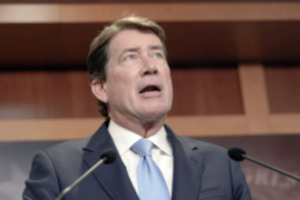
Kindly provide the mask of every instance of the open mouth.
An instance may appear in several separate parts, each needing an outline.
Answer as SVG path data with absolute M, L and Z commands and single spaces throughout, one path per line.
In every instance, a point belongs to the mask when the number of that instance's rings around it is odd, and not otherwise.
M 151 85 L 144 87 L 140 92 L 141 94 L 151 92 L 160 92 L 161 90 L 158 86 L 152 85 Z

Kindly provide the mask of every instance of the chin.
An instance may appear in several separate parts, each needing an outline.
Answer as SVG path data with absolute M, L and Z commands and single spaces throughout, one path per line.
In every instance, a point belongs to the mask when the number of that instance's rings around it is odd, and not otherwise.
M 170 109 L 150 109 L 152 108 L 148 109 L 144 112 L 143 113 L 144 118 L 148 120 L 154 121 L 159 119 L 161 118 L 165 118 L 169 110 Z

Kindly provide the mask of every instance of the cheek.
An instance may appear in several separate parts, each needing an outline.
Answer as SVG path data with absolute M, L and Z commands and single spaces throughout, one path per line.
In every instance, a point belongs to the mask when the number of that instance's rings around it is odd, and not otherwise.
M 167 70 L 166 68 L 165 75 L 165 79 L 166 83 L 171 91 L 173 87 L 172 83 L 171 74 L 171 72 L 169 68 Z
M 173 86 L 171 81 L 170 80 L 169 89 L 168 96 L 169 102 L 172 106 L 173 98 Z
M 107 86 L 107 90 L 110 95 L 115 96 L 120 96 L 121 99 L 123 97 L 133 91 L 130 90 L 134 87 L 133 79 L 134 78 L 129 75 L 131 74 L 121 73 L 111 73 L 109 79 Z
M 171 73 L 169 69 L 167 73 L 166 74 L 166 78 L 165 76 L 166 80 L 166 84 L 168 92 L 168 96 L 172 102 L 173 98 L 173 85 L 171 77 Z

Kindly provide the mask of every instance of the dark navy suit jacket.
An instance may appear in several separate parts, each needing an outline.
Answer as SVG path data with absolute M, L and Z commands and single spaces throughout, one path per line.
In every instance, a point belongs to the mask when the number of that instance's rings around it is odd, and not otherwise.
M 226 150 L 220 147 L 193 139 L 177 136 L 166 126 L 168 137 L 173 149 L 174 161 L 174 171 L 172 200 L 251 200 L 250 192 L 238 163 L 229 159 Z M 30 200 L 54 200 L 63 189 L 71 184 L 81 175 L 99 160 L 99 156 L 104 149 L 109 148 L 116 149 L 112 139 L 107 129 L 108 121 L 100 127 L 100 129 L 90 138 L 69 141 L 58 144 L 37 153 L 33 161 L 29 178 L 26 181 L 26 187 L 23 194 L 23 199 Z M 71 191 L 64 199 L 67 200 L 137 200 L 139 199 L 133 187 L 124 164 L 118 154 L 114 163 L 102 165 L 98 168 Z

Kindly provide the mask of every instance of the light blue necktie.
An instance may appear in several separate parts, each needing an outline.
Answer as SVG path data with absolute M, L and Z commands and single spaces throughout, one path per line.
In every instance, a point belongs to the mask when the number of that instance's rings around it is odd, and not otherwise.
M 138 183 L 138 188 L 139 192 L 140 200 L 170 200 L 170 198 L 167 186 L 162 174 L 158 167 L 152 159 L 151 156 L 151 150 L 153 146 L 152 142 L 144 139 L 141 139 L 134 144 L 130 149 L 142 157 L 138 165 L 137 171 Z

